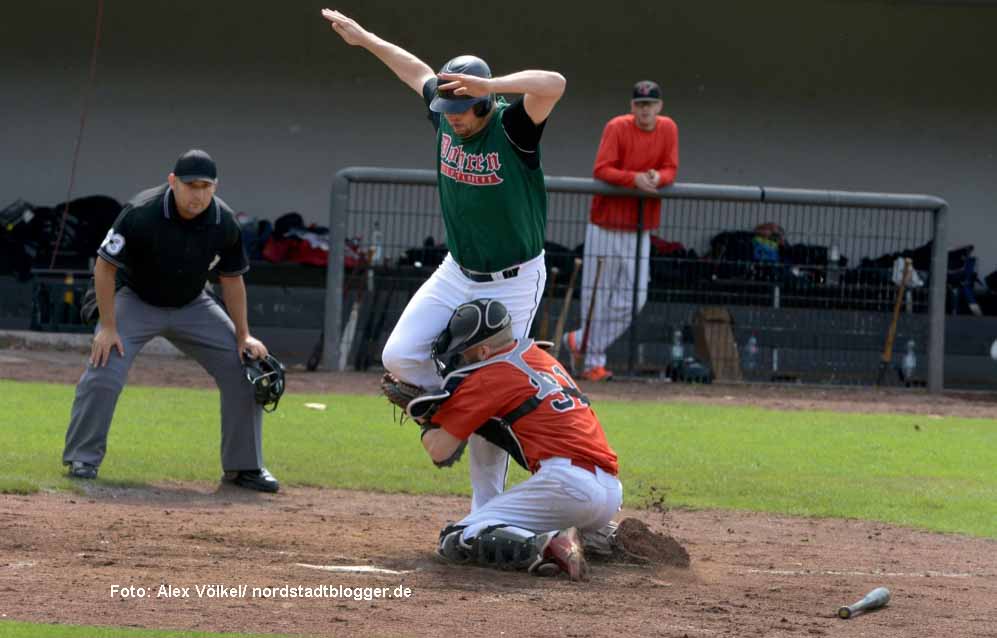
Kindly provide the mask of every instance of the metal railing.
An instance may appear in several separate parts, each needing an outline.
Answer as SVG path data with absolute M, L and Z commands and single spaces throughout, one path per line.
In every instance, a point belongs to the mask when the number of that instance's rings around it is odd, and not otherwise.
M 615 368 L 630 375 L 673 373 L 670 349 L 675 331 L 681 331 L 684 349 L 709 362 L 720 379 L 870 384 L 885 357 L 883 344 L 896 305 L 900 309 L 893 361 L 899 361 L 907 340 L 917 342 L 912 351 L 920 355 L 915 383 L 937 393 L 943 385 L 944 320 L 948 258 L 945 239 L 947 203 L 934 196 L 680 183 L 660 190 L 661 224 L 648 230 L 656 239 L 649 254 L 650 283 L 644 308 L 631 303 L 632 323 L 607 353 Z M 379 360 L 380 348 L 409 297 L 445 255 L 443 224 L 433 171 L 352 167 L 339 171 L 333 183 L 323 342 L 324 368 L 365 367 Z M 534 324 L 534 336 L 544 336 L 555 321 L 575 255 L 581 256 L 592 194 L 634 197 L 635 193 L 586 178 L 547 177 L 549 200 L 547 235 L 548 289 L 543 310 Z M 901 297 L 892 275 L 895 257 L 911 257 L 927 288 L 908 287 Z M 568 326 L 582 328 L 590 304 L 581 304 L 577 287 Z M 754 335 L 758 361 L 745 361 L 745 344 Z M 764 238 L 755 231 L 764 226 L 784 230 L 784 236 Z M 724 309 L 726 327 L 705 325 L 718 319 L 716 308 Z M 596 290 L 611 295 L 613 282 L 602 282 Z

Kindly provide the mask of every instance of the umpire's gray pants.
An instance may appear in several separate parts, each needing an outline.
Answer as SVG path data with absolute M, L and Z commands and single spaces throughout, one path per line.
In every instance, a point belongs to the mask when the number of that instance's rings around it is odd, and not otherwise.
M 64 464 L 79 461 L 99 466 L 106 452 L 108 433 L 118 397 L 126 382 L 128 372 L 135 357 L 145 344 L 155 336 L 164 336 L 187 355 L 197 360 L 216 381 L 221 394 L 221 461 L 224 471 L 251 470 L 263 467 L 262 450 L 262 407 L 255 402 L 254 387 L 246 378 L 237 350 L 234 324 L 221 306 L 205 293 L 181 308 L 165 308 L 147 304 L 128 288 L 123 288 L 115 294 L 115 311 L 118 332 L 125 351 L 122 357 L 113 347 L 106 367 L 87 366 L 77 386 L 63 456 Z

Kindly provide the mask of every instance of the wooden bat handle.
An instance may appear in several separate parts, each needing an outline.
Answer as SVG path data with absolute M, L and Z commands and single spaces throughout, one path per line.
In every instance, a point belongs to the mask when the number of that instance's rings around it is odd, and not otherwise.
M 602 267 L 603 269 L 604 258 L 600 256 L 597 260 L 597 266 L 587 316 L 585 323 L 582 343 L 581 348 L 581 354 L 586 354 L 588 346 L 590 334 L 590 328 L 600 282 Z
M 582 260 L 576 257 L 574 260 L 574 266 L 568 282 L 567 288 L 562 306 L 562 309 L 557 322 L 553 340 L 554 344 L 552 354 L 554 358 L 558 357 L 565 325 L 577 276 Z
M 553 267 L 550 272 L 550 277 L 547 282 L 548 286 L 541 322 L 540 328 L 538 332 L 538 336 L 540 340 L 546 340 L 548 337 L 548 327 L 549 323 L 550 307 L 553 302 L 553 298 L 555 293 L 557 277 L 559 270 L 557 267 Z
M 893 348 L 898 320 L 901 308 L 906 285 L 910 277 L 912 261 L 907 257 L 904 261 L 904 268 L 900 283 L 899 283 L 895 301 L 891 323 L 888 332 L 881 359 L 882 362 L 888 364 L 892 361 Z

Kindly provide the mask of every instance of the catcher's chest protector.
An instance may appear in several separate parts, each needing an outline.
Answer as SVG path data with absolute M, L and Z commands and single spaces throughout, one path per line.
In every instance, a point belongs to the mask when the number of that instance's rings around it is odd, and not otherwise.
M 536 390 L 535 394 L 526 398 L 519 406 L 507 414 L 495 415 L 474 432 L 504 450 L 524 469 L 530 470 L 521 445 L 512 428 L 513 423 L 541 405 L 544 400 L 551 395 L 561 393 L 575 395 L 585 398 L 573 388 L 564 388 L 546 374 L 542 374 L 528 365 L 523 356 L 534 344 L 533 339 L 522 339 L 511 351 L 465 367 L 448 375 L 444 381 L 444 388 L 452 395 L 463 380 L 475 371 L 487 366 L 502 363 L 511 364 L 520 372 L 528 376 Z

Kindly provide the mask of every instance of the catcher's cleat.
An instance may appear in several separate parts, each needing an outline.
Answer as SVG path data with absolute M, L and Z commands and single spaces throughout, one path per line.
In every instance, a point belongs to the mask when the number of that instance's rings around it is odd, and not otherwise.
M 279 488 L 279 482 L 265 467 L 257 470 L 226 471 L 223 477 L 223 482 L 235 485 L 244 488 L 263 492 L 274 493 L 278 492 Z
M 535 567 L 532 573 L 537 576 L 542 577 L 557 577 L 563 572 L 556 562 L 552 560 L 546 560 Z
M 98 470 L 97 466 L 87 463 L 79 461 L 73 461 L 70 466 L 68 477 L 89 480 L 97 478 Z
M 535 569 L 539 572 L 540 568 L 545 567 L 546 561 L 552 561 L 574 581 L 580 581 L 587 580 L 589 569 L 585 557 L 580 536 L 576 528 L 570 527 L 557 533 L 549 542 L 544 550 L 543 557 L 546 560 Z
M 603 366 L 598 366 L 596 367 L 590 368 L 584 371 L 581 376 L 585 380 L 598 382 L 601 381 L 608 381 L 612 379 L 613 373 Z

